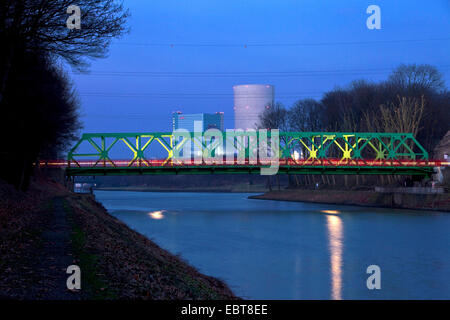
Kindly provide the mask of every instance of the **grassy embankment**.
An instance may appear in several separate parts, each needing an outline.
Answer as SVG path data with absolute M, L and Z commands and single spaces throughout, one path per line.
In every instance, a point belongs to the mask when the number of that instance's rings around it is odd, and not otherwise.
M 93 294 L 102 297 L 123 298 L 190 299 L 222 299 L 233 298 L 233 294 L 224 283 L 214 278 L 203 275 L 177 257 L 160 248 L 156 244 L 128 227 L 107 213 L 105 209 L 90 196 L 72 194 L 65 198 L 66 204 L 73 230 L 73 241 L 80 260 L 80 269 L 86 268 L 89 272 L 85 279 L 92 288 Z
M 202 274 L 177 257 L 162 249 L 148 239 L 127 227 L 125 224 L 108 214 L 106 210 L 89 195 L 79 195 L 69 192 L 57 183 L 42 180 L 34 184 L 30 192 L 21 194 L 4 184 L 0 184 L 1 199 L 0 204 L 0 272 L 2 276 L 0 282 L 0 297 L 18 299 L 47 299 L 47 291 L 65 287 L 65 282 L 53 284 L 39 281 L 49 270 L 40 270 L 36 267 L 39 261 L 43 259 L 42 254 L 50 254 L 43 250 L 42 244 L 45 231 L 53 226 L 49 224 L 54 213 L 53 204 L 56 198 L 62 199 L 67 224 L 70 234 L 69 254 L 73 259 L 74 264 L 78 264 L 82 272 L 82 294 L 74 293 L 77 299 L 230 299 L 236 298 L 227 286 L 221 281 Z M 56 256 L 47 258 L 57 261 L 60 257 Z M 66 280 L 64 269 L 50 272 L 62 272 Z

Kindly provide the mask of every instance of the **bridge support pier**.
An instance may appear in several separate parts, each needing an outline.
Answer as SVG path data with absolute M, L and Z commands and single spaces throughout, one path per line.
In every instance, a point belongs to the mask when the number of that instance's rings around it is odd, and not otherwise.
M 69 191 L 74 192 L 74 181 L 75 177 L 73 176 L 67 175 L 66 173 L 65 180 L 65 186 Z

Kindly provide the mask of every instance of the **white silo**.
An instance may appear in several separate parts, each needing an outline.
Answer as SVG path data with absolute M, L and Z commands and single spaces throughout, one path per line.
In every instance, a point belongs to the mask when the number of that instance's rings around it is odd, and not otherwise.
M 251 84 L 247 85 L 239 85 L 233 86 L 234 96 L 235 129 L 255 129 L 260 120 L 259 117 L 268 107 L 274 103 L 274 86 L 262 84 Z

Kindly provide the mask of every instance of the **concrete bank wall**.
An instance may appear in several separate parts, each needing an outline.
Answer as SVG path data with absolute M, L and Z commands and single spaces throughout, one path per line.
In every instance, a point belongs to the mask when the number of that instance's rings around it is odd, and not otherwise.
M 421 194 L 401 193 L 381 193 L 373 191 L 349 191 L 327 190 L 283 190 L 281 191 L 272 191 L 261 195 L 251 196 L 248 198 L 256 199 L 303 202 L 324 203 L 331 204 L 354 205 L 375 207 L 396 208 L 424 210 L 446 211 L 450 212 L 450 193 Z

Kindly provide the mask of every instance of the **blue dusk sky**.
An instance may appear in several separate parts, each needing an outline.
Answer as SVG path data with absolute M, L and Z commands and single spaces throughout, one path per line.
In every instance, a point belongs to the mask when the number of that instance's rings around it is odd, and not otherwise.
M 114 132 L 171 131 L 171 112 L 179 110 L 185 113 L 211 113 L 222 110 L 225 114 L 225 128 L 233 128 L 233 84 L 271 84 L 275 86 L 275 99 L 289 107 L 297 100 L 310 97 L 320 99 L 323 93 L 336 87 L 346 87 L 352 80 L 362 79 L 377 81 L 386 79 L 392 69 L 402 63 L 433 64 L 444 74 L 448 88 L 450 80 L 450 0 L 399 0 L 393 1 L 327 0 L 125 0 L 124 4 L 131 12 L 129 24 L 131 31 L 120 39 L 113 40 L 108 58 L 92 61 L 89 74 L 71 75 L 80 96 L 83 132 Z M 369 30 L 365 24 L 369 15 L 365 12 L 369 5 L 378 5 L 381 9 L 381 30 Z

